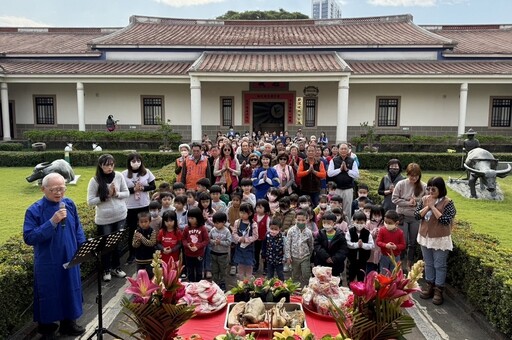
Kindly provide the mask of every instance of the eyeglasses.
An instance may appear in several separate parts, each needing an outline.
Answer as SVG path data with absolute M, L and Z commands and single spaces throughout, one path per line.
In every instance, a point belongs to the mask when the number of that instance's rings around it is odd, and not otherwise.
M 288 159 L 286 158 L 279 158 L 280 161 L 284 160 L 285 161 Z
M 66 192 L 67 188 L 65 187 L 55 187 L 47 189 L 53 194 L 58 193 L 62 193 Z
M 250 162 L 256 161 L 257 163 L 258 159 L 253 159 L 255 158 L 251 159 L 250 158 Z
M 232 150 L 228 148 L 224 148 L 223 151 L 230 151 Z

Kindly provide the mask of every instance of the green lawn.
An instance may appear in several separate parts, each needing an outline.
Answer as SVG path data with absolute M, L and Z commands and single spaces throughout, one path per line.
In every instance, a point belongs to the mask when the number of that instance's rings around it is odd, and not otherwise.
M 500 202 L 477 200 L 463 197 L 449 189 L 449 196 L 454 200 L 457 211 L 457 219 L 470 222 L 474 230 L 497 237 L 503 246 L 512 249 L 512 233 L 508 232 L 509 222 L 509 216 L 508 211 L 512 205 L 512 175 L 504 179 L 498 179 L 498 183 L 505 194 L 505 201 Z M 13 235 L 22 231 L 22 225 L 25 211 L 27 207 L 42 196 L 42 192 L 36 185 L 26 182 L 25 178 L 32 173 L 32 168 L 24 167 L 22 168 L 0 168 L 0 177 L 4 179 L 4 185 L 0 186 L 0 206 L 2 206 L 2 214 L 0 214 L 0 244 Z M 81 175 L 77 185 L 69 185 L 66 195 L 78 203 L 86 202 L 86 196 L 88 181 L 94 175 L 95 167 L 74 167 L 75 174 Z M 425 182 L 434 175 L 441 176 L 447 181 L 448 177 L 457 178 L 461 176 L 461 172 L 428 172 L 423 174 L 422 178 Z M 381 171 L 372 171 L 371 173 L 380 177 L 385 173 Z

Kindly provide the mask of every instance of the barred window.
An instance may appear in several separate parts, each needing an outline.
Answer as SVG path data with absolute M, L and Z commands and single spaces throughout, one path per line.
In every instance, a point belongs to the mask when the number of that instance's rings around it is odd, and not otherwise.
M 305 101 L 305 108 L 304 123 L 305 127 L 314 127 L 316 126 L 317 104 L 317 98 L 306 98 Z
M 492 98 L 491 117 L 490 119 L 491 123 L 491 127 L 510 127 L 511 125 L 512 98 Z
M 234 107 L 234 98 L 232 97 L 221 97 L 220 99 L 221 111 L 221 118 L 222 126 L 233 126 L 233 119 L 234 113 L 233 115 Z
M 386 127 L 394 127 L 398 126 L 399 110 L 400 98 L 377 98 L 377 126 Z
M 142 103 L 143 125 L 160 125 L 164 121 L 163 112 L 163 96 L 156 97 L 152 97 L 146 96 L 142 98 Z
M 56 125 L 56 119 L 55 114 L 56 110 L 55 106 L 56 100 L 56 96 L 34 96 L 34 101 L 35 123 L 38 125 Z

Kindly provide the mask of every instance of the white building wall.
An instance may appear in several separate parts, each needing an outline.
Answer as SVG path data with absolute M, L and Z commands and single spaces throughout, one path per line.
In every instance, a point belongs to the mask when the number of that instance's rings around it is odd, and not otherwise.
M 234 97 L 234 125 L 242 125 L 243 109 L 243 96 L 242 91 L 249 91 L 249 83 L 245 82 L 228 82 L 220 84 L 215 82 L 201 82 L 202 98 L 202 118 L 203 120 L 202 125 L 221 125 L 220 101 L 220 97 Z
M 489 119 L 490 113 L 491 97 L 497 97 L 504 96 L 509 97 L 512 93 L 512 85 L 479 85 L 469 84 L 468 93 L 468 108 L 466 120 L 466 127 L 483 126 L 490 124 Z

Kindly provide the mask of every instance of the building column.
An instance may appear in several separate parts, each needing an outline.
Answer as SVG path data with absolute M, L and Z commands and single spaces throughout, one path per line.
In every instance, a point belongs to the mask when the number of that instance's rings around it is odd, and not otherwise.
M 349 88 L 349 77 L 345 76 L 339 81 L 338 86 L 337 126 L 336 129 L 336 143 L 338 144 L 341 142 L 347 142 L 348 120 L 348 110 Z
M 190 87 L 191 91 L 191 142 L 202 142 L 202 123 L 201 100 L 201 84 L 197 77 L 190 77 L 191 83 Z
M 84 87 L 83 83 L 79 82 L 78 81 L 76 85 L 77 97 L 77 103 L 78 119 L 78 123 L 79 131 L 85 131 L 85 117 L 84 96 Z
M 1 101 L 2 118 L 3 128 L 3 140 L 6 141 L 10 141 L 12 138 L 10 131 L 9 105 L 8 88 L 7 83 L 3 82 L 2 81 L 0 89 L 1 93 L 0 97 Z
M 459 111 L 458 132 L 458 136 L 460 136 L 464 135 L 465 131 L 466 124 L 467 106 L 468 84 L 469 83 L 462 83 L 460 87 L 459 102 Z

